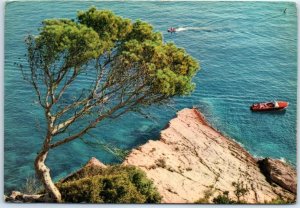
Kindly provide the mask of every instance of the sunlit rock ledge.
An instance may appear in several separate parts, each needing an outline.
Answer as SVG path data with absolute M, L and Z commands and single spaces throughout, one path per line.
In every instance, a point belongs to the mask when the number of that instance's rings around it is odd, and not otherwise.
M 271 160 L 271 166 L 268 158 L 263 161 L 258 161 L 243 148 L 238 144 L 212 128 L 205 120 L 201 113 L 195 109 L 183 109 L 177 113 L 177 117 L 170 121 L 168 127 L 161 132 L 160 139 L 156 141 L 150 140 L 145 144 L 137 148 L 132 150 L 123 163 L 125 165 L 133 165 L 138 167 L 145 171 L 148 177 L 152 179 L 159 192 L 163 198 L 162 203 L 191 203 L 201 198 L 208 198 L 209 203 L 215 197 L 228 190 L 230 198 L 237 200 L 234 183 L 241 184 L 249 190 L 241 199 L 247 203 L 265 203 L 280 198 L 294 201 L 296 193 L 296 171 L 288 165 L 278 160 Z

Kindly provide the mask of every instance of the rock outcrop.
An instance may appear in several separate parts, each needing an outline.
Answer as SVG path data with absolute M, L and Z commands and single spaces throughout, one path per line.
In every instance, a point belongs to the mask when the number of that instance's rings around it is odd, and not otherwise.
M 106 168 L 106 165 L 104 164 L 94 157 L 92 157 L 83 167 L 76 171 L 77 172 L 72 173 L 59 181 L 60 182 L 62 183 L 71 179 L 77 175 L 81 172 L 84 171 L 85 167 L 90 167 L 95 168 L 99 167 L 102 168 Z
M 260 165 L 261 170 L 265 175 L 268 181 L 273 182 L 286 189 L 295 194 L 296 194 L 297 190 L 297 183 L 296 170 L 282 161 L 269 158 L 265 158 L 265 159 L 258 161 L 259 167 Z
M 171 120 L 168 127 L 161 132 L 160 140 L 156 141 L 150 140 L 145 144 L 133 150 L 127 157 L 123 163 L 125 165 L 133 165 L 141 168 L 154 183 L 163 198 L 163 203 L 192 203 L 201 198 L 211 202 L 213 198 L 225 191 L 229 191 L 229 198 L 237 200 L 235 192 L 237 184 L 248 190 L 246 194 L 240 198 L 247 203 L 265 203 L 280 197 L 287 200 L 295 200 L 295 186 L 292 180 L 282 180 L 282 176 L 287 176 L 296 177 L 291 173 L 292 169 L 284 169 L 287 171 L 279 172 L 274 170 L 280 169 L 283 164 L 272 163 L 271 179 L 276 183 L 269 182 L 266 177 L 260 170 L 257 160 L 238 144 L 232 140 L 227 138 L 209 126 L 200 113 L 195 109 L 184 109 L 177 113 L 177 117 Z M 281 166 L 276 169 L 277 164 Z
M 5 202 L 22 203 L 42 202 L 49 202 L 50 200 L 46 195 L 42 194 L 25 194 L 18 191 L 12 191 L 11 195 L 9 196 L 4 195 L 4 200 Z

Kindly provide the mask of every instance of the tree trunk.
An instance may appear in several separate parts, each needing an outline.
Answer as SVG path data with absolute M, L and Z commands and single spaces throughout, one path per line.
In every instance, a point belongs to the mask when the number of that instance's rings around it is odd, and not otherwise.
M 36 173 L 40 179 L 46 191 L 49 195 L 50 199 L 54 201 L 55 202 L 62 202 L 61 195 L 59 191 L 53 182 L 51 177 L 50 174 L 50 169 L 45 165 L 45 161 L 49 150 L 42 150 L 38 155 L 35 160 L 35 169 Z

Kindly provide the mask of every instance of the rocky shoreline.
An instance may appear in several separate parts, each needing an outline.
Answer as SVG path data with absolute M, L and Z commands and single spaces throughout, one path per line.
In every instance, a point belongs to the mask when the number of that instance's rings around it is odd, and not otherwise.
M 138 167 L 145 171 L 150 179 L 152 179 L 159 192 L 163 197 L 163 203 L 192 203 L 201 198 L 207 198 L 208 202 L 211 202 L 213 198 L 227 190 L 230 198 L 236 199 L 235 188 L 233 184 L 242 183 L 244 187 L 248 189 L 248 193 L 243 196 L 243 201 L 247 203 L 266 203 L 279 198 L 294 201 L 296 196 L 296 171 L 291 167 L 281 161 L 267 158 L 261 161 L 259 161 L 251 155 L 242 147 L 237 143 L 221 134 L 210 126 L 199 111 L 195 109 L 183 109 L 177 113 L 177 117 L 171 120 L 167 128 L 161 132 L 160 140 L 155 141 L 150 140 L 145 144 L 133 150 L 128 156 L 123 163 L 125 165 L 133 165 Z
M 247 203 L 273 203 L 273 201 L 279 199 L 291 203 L 295 203 L 296 199 L 297 185 L 296 170 L 289 165 L 279 160 L 267 158 L 259 160 L 255 158 L 236 142 L 217 131 L 208 124 L 201 113 L 196 109 L 183 109 L 177 113 L 177 116 L 169 122 L 168 126 L 161 132 L 160 139 L 155 141 L 150 140 L 145 144 L 131 151 L 122 164 L 124 166 L 134 166 L 143 170 L 146 174 L 148 178 L 152 180 L 159 193 L 162 197 L 162 203 L 194 203 L 197 201 L 200 203 L 213 203 L 213 199 L 225 193 L 229 198 L 238 202 Z M 13 192 L 11 196 L 5 198 L 5 201 L 16 202 L 46 202 L 43 195 L 28 195 L 17 192 Z M 94 157 L 82 168 L 58 182 L 62 182 L 69 180 L 86 167 L 108 168 Z M 246 190 L 243 194 L 237 194 L 237 189 Z

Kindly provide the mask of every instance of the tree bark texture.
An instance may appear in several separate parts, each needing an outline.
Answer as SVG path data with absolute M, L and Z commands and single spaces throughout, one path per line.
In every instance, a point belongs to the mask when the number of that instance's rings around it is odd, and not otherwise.
M 38 176 L 43 184 L 46 191 L 49 195 L 49 196 L 53 201 L 54 202 L 62 202 L 61 195 L 58 189 L 53 182 L 50 173 L 50 169 L 46 166 L 45 161 L 49 150 L 45 149 L 47 150 L 42 150 L 38 155 L 35 160 L 35 170 Z

